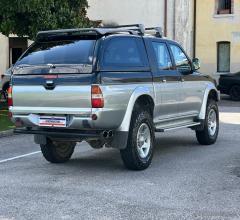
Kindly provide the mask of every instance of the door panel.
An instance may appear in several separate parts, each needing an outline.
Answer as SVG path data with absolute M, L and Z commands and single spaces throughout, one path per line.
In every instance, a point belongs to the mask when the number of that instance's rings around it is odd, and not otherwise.
M 198 115 L 200 112 L 201 107 L 206 85 L 206 81 L 203 80 L 203 77 L 199 76 L 197 75 L 199 74 L 192 74 L 190 75 L 182 76 L 183 82 L 182 80 L 181 87 L 181 108 L 180 110 L 182 114 L 186 114 L 189 115 L 191 114 Z
M 161 72 L 158 74 L 154 76 L 154 85 L 156 97 L 155 116 L 156 116 L 155 121 L 160 121 L 165 119 L 177 117 L 179 113 L 179 108 L 180 96 L 179 92 L 181 84 L 179 80 L 180 80 L 180 76 L 175 75 L 177 71 L 170 71 L 166 72 Z
M 180 96 L 179 111 L 180 115 L 197 115 L 200 111 L 201 105 L 201 101 L 203 96 L 204 88 L 204 82 L 201 82 L 200 79 L 197 74 L 193 74 L 192 69 L 191 63 L 188 57 L 184 51 L 179 45 L 175 44 L 170 44 L 170 48 L 175 61 L 175 64 L 178 72 L 181 76 L 180 92 Z
M 180 82 L 181 76 L 178 71 L 173 68 L 173 63 L 170 55 L 169 50 L 165 42 L 160 40 L 151 40 L 151 49 L 152 47 L 151 53 L 155 56 L 151 57 L 154 62 L 154 66 L 155 68 L 153 73 L 154 85 L 156 101 L 155 103 L 154 122 L 157 123 L 163 120 L 176 117 L 179 113 L 178 104 L 179 106 L 180 98 L 179 92 L 180 90 Z

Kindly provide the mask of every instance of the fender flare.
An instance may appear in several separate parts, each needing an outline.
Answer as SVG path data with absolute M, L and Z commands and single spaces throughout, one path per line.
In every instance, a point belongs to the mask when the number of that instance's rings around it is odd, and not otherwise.
M 151 97 L 153 100 L 154 103 L 154 92 L 153 88 L 149 89 L 151 88 L 144 86 L 140 86 L 136 88 L 135 89 L 132 94 L 128 103 L 128 106 L 121 124 L 118 128 L 117 131 L 128 132 L 129 130 L 132 114 L 133 109 L 137 99 L 141 96 L 143 95 L 147 95 Z
M 214 84 L 208 84 L 206 89 L 205 90 L 204 96 L 203 99 L 201 108 L 200 113 L 198 117 L 200 120 L 204 120 L 205 119 L 206 111 L 207 103 L 209 95 L 209 94 L 211 91 L 215 91 L 217 94 L 217 101 L 220 101 L 220 93 L 216 88 Z

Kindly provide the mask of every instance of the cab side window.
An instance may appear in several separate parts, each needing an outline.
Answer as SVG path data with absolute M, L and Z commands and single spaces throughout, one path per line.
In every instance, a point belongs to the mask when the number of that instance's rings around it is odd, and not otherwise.
M 103 57 L 103 65 L 107 67 L 113 66 L 116 67 L 142 67 L 146 66 L 145 58 L 142 54 L 145 52 L 142 44 L 141 39 L 129 38 L 124 37 L 122 38 L 114 38 L 109 41 L 105 49 Z
M 152 42 L 153 48 L 155 53 L 158 66 L 158 69 L 161 70 L 169 70 L 173 68 L 169 52 L 168 51 L 167 47 L 165 43 L 156 42 Z
M 176 67 L 179 71 L 180 72 L 184 74 L 185 73 L 190 73 L 192 69 L 191 67 L 191 63 L 189 61 L 187 57 L 181 48 L 176 45 L 172 45 L 174 44 L 170 45 L 171 50 L 176 64 Z

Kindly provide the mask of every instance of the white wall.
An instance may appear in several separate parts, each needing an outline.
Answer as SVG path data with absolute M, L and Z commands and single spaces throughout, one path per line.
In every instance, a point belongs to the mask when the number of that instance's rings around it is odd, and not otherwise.
M 164 27 L 164 0 L 88 0 L 89 6 L 90 6 L 88 10 L 88 15 L 91 20 L 101 20 L 105 23 L 130 24 L 142 23 L 146 26 L 159 26 Z

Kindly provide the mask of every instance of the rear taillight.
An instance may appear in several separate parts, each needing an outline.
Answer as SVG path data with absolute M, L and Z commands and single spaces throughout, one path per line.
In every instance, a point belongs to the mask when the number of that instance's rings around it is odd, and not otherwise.
M 104 100 L 103 95 L 101 89 L 98 85 L 92 85 L 91 90 L 91 98 L 92 108 L 103 108 L 104 106 Z
M 11 85 L 8 89 L 8 106 L 10 106 L 8 107 L 13 106 L 12 92 L 12 88 Z

